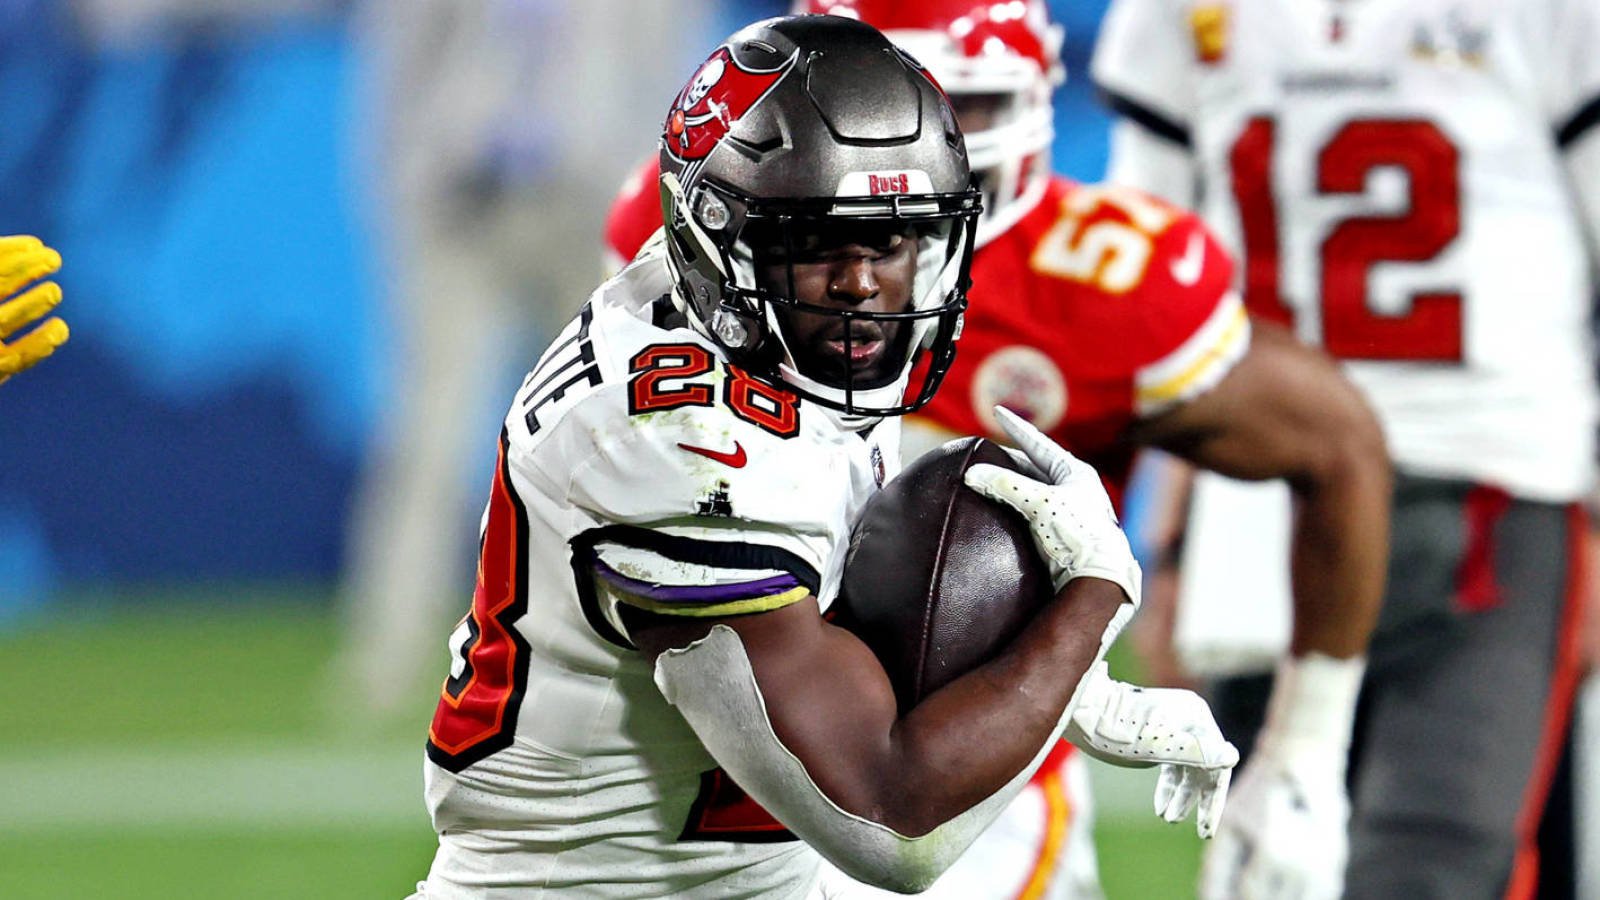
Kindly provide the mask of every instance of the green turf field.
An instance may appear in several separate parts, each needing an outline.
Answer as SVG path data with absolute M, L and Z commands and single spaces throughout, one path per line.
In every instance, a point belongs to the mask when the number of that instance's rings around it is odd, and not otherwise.
M 432 837 L 420 799 L 421 745 L 432 703 L 420 697 L 414 721 L 374 733 L 345 726 L 333 716 L 328 671 L 338 632 L 323 598 L 300 593 L 209 596 L 188 592 L 115 607 L 73 602 L 47 620 L 20 624 L 0 634 L 0 722 L 0 899 L 44 898 L 400 898 L 409 892 L 431 858 Z M 1146 812 L 1153 772 L 1117 779 L 1102 793 L 1099 835 L 1104 883 L 1111 900 L 1189 897 L 1199 846 L 1190 824 L 1168 827 Z

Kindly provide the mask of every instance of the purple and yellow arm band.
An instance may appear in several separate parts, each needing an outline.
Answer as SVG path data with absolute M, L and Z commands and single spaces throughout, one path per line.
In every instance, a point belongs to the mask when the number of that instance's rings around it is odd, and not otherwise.
M 595 560 L 595 574 L 619 601 L 640 609 L 663 615 L 698 617 L 715 617 L 765 612 L 787 606 L 806 597 L 811 591 L 792 574 L 782 573 L 751 581 L 727 584 L 676 586 L 654 584 L 624 576 L 599 559 Z
M 613 524 L 585 531 L 571 539 L 573 574 L 581 608 L 588 623 L 600 637 L 622 648 L 637 649 L 608 619 L 599 595 L 603 592 L 614 604 L 665 615 L 703 618 L 758 613 L 782 608 L 819 593 L 820 579 L 816 566 L 792 551 L 776 545 L 747 540 L 712 540 L 673 534 L 641 526 Z M 602 560 L 600 548 L 607 545 L 641 551 L 665 561 L 701 570 L 707 576 L 705 584 L 663 584 L 617 571 L 618 559 Z

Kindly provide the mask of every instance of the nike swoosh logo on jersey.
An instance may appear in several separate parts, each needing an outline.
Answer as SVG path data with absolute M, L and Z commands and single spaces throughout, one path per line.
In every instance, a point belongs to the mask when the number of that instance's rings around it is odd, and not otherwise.
M 1184 255 L 1170 264 L 1170 270 L 1173 277 L 1181 286 L 1194 286 L 1198 281 L 1203 269 L 1205 250 L 1205 239 L 1200 233 L 1191 233 Z
M 679 442 L 677 446 L 682 449 L 705 457 L 733 468 L 743 468 L 747 462 L 747 456 L 746 452 L 740 443 L 736 441 L 733 450 L 729 453 Z

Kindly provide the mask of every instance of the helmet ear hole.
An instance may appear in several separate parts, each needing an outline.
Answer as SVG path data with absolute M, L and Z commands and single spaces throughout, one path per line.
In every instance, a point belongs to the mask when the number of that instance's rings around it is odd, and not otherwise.
M 753 350 L 758 341 L 755 330 L 746 322 L 744 317 L 725 308 L 719 308 L 713 316 L 710 326 L 712 332 L 724 345 L 744 351 Z
M 702 189 L 698 194 L 696 209 L 697 216 L 701 225 L 711 231 L 721 231 L 727 228 L 731 221 L 731 213 L 726 204 L 711 191 Z

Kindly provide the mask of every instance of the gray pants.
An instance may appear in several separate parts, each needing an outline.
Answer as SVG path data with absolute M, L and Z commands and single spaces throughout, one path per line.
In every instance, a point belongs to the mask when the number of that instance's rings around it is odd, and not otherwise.
M 1578 543 L 1584 524 L 1575 507 L 1519 500 L 1461 482 L 1402 476 L 1397 480 L 1387 595 L 1369 656 L 1352 753 L 1351 792 L 1353 811 L 1346 897 L 1469 900 L 1517 896 L 1530 871 L 1532 839 L 1563 737 L 1575 683 L 1575 623 L 1567 618 L 1576 608 Z M 1253 706 L 1259 723 L 1261 686 L 1244 681 L 1220 686 L 1217 707 L 1226 732 L 1252 738 L 1245 710 Z

